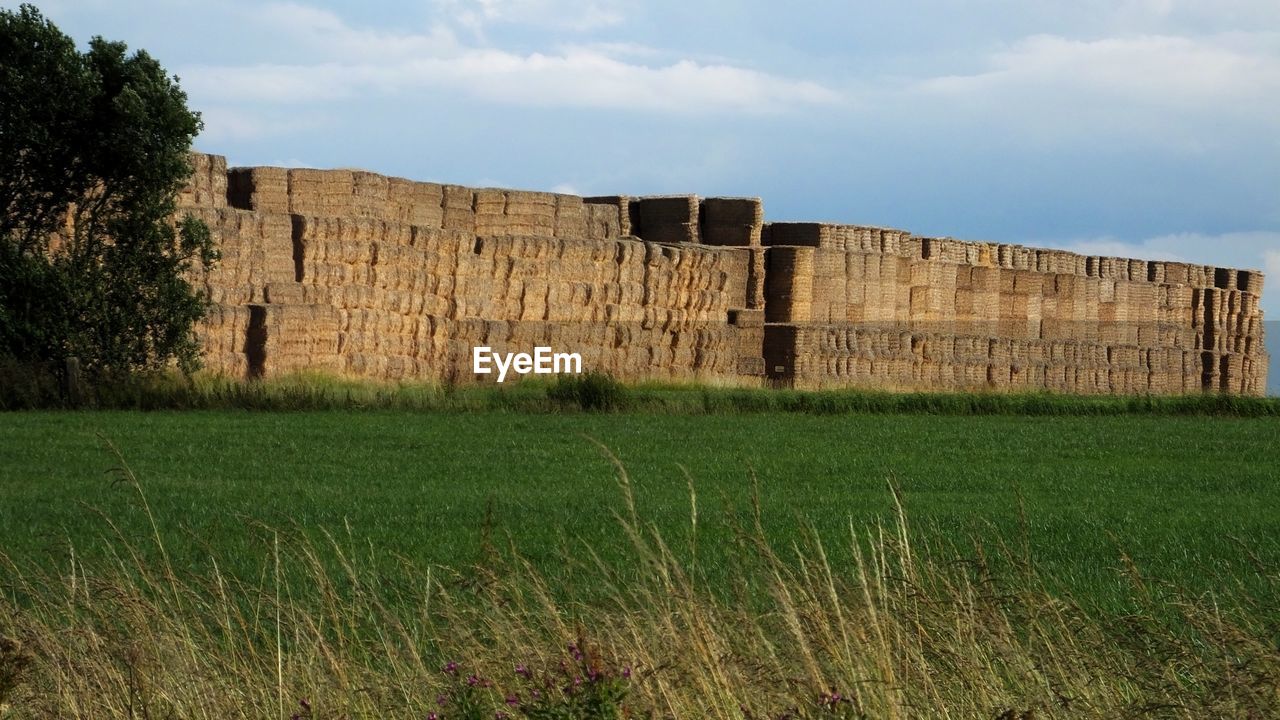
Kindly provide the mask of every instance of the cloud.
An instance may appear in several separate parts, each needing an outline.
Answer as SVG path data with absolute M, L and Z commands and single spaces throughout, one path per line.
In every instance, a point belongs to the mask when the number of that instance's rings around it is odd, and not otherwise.
M 590 42 L 588 43 L 568 43 L 557 46 L 559 50 L 566 53 L 581 51 L 594 52 L 611 57 L 618 58 L 624 57 L 653 59 L 666 56 L 671 53 L 644 44 L 631 42 Z
M 634 44 L 569 45 L 547 52 L 518 53 L 495 48 L 462 45 L 451 32 L 436 26 L 418 34 L 354 29 L 333 13 L 294 3 L 270 4 L 255 21 L 290 38 L 312 56 L 305 62 L 285 64 L 193 65 L 181 69 L 185 89 L 201 102 L 219 104 L 254 103 L 282 104 L 325 103 L 378 94 L 407 97 L 426 89 L 445 89 L 500 105 L 594 108 L 685 114 L 724 113 L 777 114 L 798 106 L 838 104 L 840 95 L 816 82 L 792 79 L 724 63 L 709 63 L 683 59 L 647 63 L 640 60 L 655 53 Z M 500 17 L 523 3 L 480 3 Z
M 288 113 L 253 110 L 227 105 L 203 105 L 200 111 L 205 127 L 199 138 L 202 143 L 223 143 L 239 141 L 250 141 L 322 126 L 324 121 L 315 117 L 298 117 Z
M 1025 38 L 988 54 L 986 70 L 972 74 L 935 76 L 909 86 L 908 94 L 1005 126 L 1013 126 L 1056 141 L 1128 134 L 1150 140 L 1184 143 L 1242 122 L 1280 134 L 1280 32 L 1236 32 L 1203 37 L 1163 35 L 1138 35 L 1082 40 L 1044 34 Z
M 452 14 L 458 24 L 480 32 L 486 25 L 498 23 L 517 24 L 585 32 L 622 23 L 625 17 L 620 3 L 608 0 L 436 0 L 436 5 Z
M 1164 22 L 1190 31 L 1194 31 L 1223 24 L 1239 27 L 1263 27 L 1280 21 L 1280 5 L 1270 0 L 1125 0 L 1118 2 L 1111 0 L 1092 0 L 1091 7 L 1084 8 L 1085 12 L 1093 12 L 1114 26 L 1142 25 L 1147 26 L 1157 22 Z
M 289 104 L 345 100 L 376 93 L 398 95 L 431 88 L 445 88 L 498 104 L 530 106 L 600 108 L 695 115 L 708 113 L 741 112 L 756 114 L 781 114 L 800 106 L 830 105 L 840 102 L 840 95 L 816 83 L 791 80 L 747 69 L 724 65 L 704 65 L 685 60 L 657 67 L 630 63 L 591 51 L 581 50 L 557 54 L 520 55 L 498 50 L 470 50 L 449 58 L 423 58 L 383 65 L 327 63 L 308 65 L 192 66 L 184 69 L 184 84 L 192 95 L 206 102 L 257 102 Z
M 261 27 L 285 38 L 301 52 L 325 61 L 370 63 L 425 56 L 439 56 L 455 52 L 461 47 L 453 32 L 444 24 L 435 24 L 419 32 L 393 31 L 351 27 L 335 12 L 294 2 L 276 2 L 242 7 L 240 21 Z
M 965 92 L 1012 85 L 1027 91 L 1049 81 L 1054 91 L 1087 92 L 1116 100 L 1143 101 L 1172 108 L 1193 106 L 1206 101 L 1249 100 L 1261 89 L 1280 87 L 1280 53 L 1274 48 L 1251 48 L 1212 39 L 1160 36 L 1075 40 L 1049 35 L 1039 35 L 1024 39 L 991 57 L 994 68 L 978 75 L 943 77 L 926 82 L 924 87 L 941 92 Z

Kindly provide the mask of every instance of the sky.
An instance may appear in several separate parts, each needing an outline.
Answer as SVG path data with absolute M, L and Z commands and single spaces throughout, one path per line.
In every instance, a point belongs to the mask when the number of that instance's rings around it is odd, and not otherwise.
M 362 168 L 421 180 L 596 194 L 760 195 L 771 220 L 819 220 L 896 227 L 915 233 L 1268 270 L 1272 281 L 1262 303 L 1272 319 L 1280 319 L 1280 2 L 1265 0 L 826 0 L 799 3 L 600 0 L 407 0 L 376 2 L 220 0 L 50 0 L 36 5 L 80 43 L 97 34 L 149 51 L 176 75 L 206 123 L 197 148 L 228 157 L 232 164 Z

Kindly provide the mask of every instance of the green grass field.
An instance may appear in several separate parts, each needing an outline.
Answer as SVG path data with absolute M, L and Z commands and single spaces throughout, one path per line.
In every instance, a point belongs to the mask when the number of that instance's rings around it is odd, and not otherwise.
M 1256 565 L 1280 566 L 1280 423 L 1273 419 L 1144 416 L 1090 417 L 750 414 L 703 415 L 354 412 L 266 413 L 228 412 L 97 412 L 0 414 L 0 549 L 20 564 L 56 567 L 78 557 L 105 557 L 111 547 L 109 519 L 129 538 L 146 546 L 150 527 L 132 489 L 112 482 L 115 459 L 100 438 L 109 438 L 140 480 L 175 564 L 201 570 L 213 555 L 240 566 L 220 569 L 248 576 L 260 572 L 271 529 L 328 531 L 390 573 L 399 554 L 417 563 L 463 567 L 482 559 L 483 537 L 504 548 L 508 539 L 545 574 L 568 581 L 563 556 L 586 557 L 585 546 L 614 561 L 630 552 L 613 515 L 624 508 L 613 464 L 587 437 L 609 447 L 630 473 L 641 518 L 654 524 L 678 553 L 691 555 L 691 477 L 697 501 L 696 551 L 712 584 L 733 576 L 727 511 L 747 516 L 757 485 L 766 531 L 784 549 L 811 525 L 830 545 L 847 548 L 849 535 L 893 514 L 890 479 L 899 486 L 918 541 L 954 543 L 970 556 L 974 538 L 988 546 L 1002 542 L 1027 556 L 1051 584 L 1105 604 L 1125 581 L 1118 570 L 1126 553 L 1143 572 L 1190 590 L 1229 591 L 1233 582 L 1253 583 Z

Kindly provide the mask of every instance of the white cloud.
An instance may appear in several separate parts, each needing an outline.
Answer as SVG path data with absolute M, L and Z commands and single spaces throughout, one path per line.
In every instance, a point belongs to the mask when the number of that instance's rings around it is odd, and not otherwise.
M 426 56 L 438 56 L 455 52 L 461 47 L 452 31 L 439 23 L 419 32 L 401 32 L 351 27 L 334 12 L 294 2 L 277 2 L 241 8 L 241 21 L 268 29 L 286 38 L 301 51 L 327 61 L 368 63 Z
M 333 13 L 293 3 L 270 4 L 254 21 L 287 36 L 310 52 L 307 61 L 294 64 L 196 65 L 181 69 L 185 89 L 202 103 L 262 103 L 289 104 L 334 102 L 377 93 L 408 96 L 423 89 L 443 88 L 498 104 L 550 107 L 581 107 L 691 114 L 730 112 L 769 114 L 784 112 L 793 107 L 832 104 L 841 100 L 835 92 L 814 82 L 791 79 L 728 64 L 697 62 L 686 59 L 647 64 L 634 58 L 651 53 L 649 49 L 630 44 L 565 46 L 550 52 L 518 53 L 495 48 L 462 46 L 450 32 L 437 27 L 418 34 L 355 30 Z M 523 4 L 502 2 L 484 6 L 500 16 Z
M 588 43 L 573 43 L 558 45 L 558 51 L 566 53 L 583 51 L 594 52 L 607 56 L 617 58 L 629 57 L 634 58 L 646 58 L 651 60 L 669 55 L 666 51 L 639 43 L 623 42 L 592 42 Z
M 450 13 L 458 24 L 481 33 L 486 25 L 500 23 L 527 25 L 583 32 L 620 24 L 625 18 L 620 2 L 613 0 L 436 0 L 436 5 Z
M 1084 41 L 1046 35 L 1030 37 L 992 56 L 993 69 L 980 75 L 937 78 L 925 86 L 942 92 L 955 91 L 962 92 L 1005 85 L 1029 90 L 1049 81 L 1055 91 L 1088 92 L 1122 101 L 1144 101 L 1173 108 L 1194 105 L 1208 101 L 1252 100 L 1259 90 L 1280 87 L 1280 45 L 1264 48 L 1244 48 L 1239 41 L 1249 38 L 1196 39 L 1166 36 L 1145 36 Z
M 401 94 L 428 88 L 446 88 L 499 104 L 551 107 L 586 107 L 688 114 L 743 112 L 755 114 L 779 114 L 800 106 L 838 104 L 840 96 L 817 83 L 791 80 L 747 69 L 723 65 L 703 65 L 687 60 L 656 67 L 629 63 L 594 52 L 519 55 L 499 50 L 470 50 L 450 58 L 425 58 L 384 65 L 327 63 L 310 65 L 195 66 L 184 69 L 186 89 L 204 102 L 262 102 L 287 104 L 344 100 L 372 93 Z
M 1105 18 L 1113 26 L 1148 26 L 1162 22 L 1191 31 L 1222 25 L 1241 27 L 1261 27 L 1280 22 L 1280 5 L 1270 0 L 1124 0 L 1120 3 L 1113 0 L 1093 0 L 1092 7 L 1085 8 L 1085 12 L 1092 11 Z
M 915 84 L 908 92 L 960 113 L 971 113 L 990 121 L 1058 141 L 1123 134 L 1151 140 L 1198 146 L 1191 138 L 1204 139 L 1242 122 L 1280 135 L 1280 32 L 1238 33 L 1200 37 L 1160 35 L 1142 35 L 1080 40 L 1050 35 L 1027 37 L 988 55 L 988 70 L 974 74 L 937 76 Z
M 299 117 L 288 114 L 247 109 L 231 105 L 202 105 L 200 112 L 206 128 L 198 137 L 201 142 L 224 143 L 237 141 L 254 140 L 321 126 L 324 121 L 315 117 Z

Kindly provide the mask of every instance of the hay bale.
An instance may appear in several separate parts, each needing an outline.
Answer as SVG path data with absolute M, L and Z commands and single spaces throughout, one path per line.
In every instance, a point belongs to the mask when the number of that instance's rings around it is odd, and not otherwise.
M 616 232 L 611 235 L 600 235 L 592 234 L 591 237 L 629 237 L 635 235 L 632 223 L 631 197 L 623 195 L 615 196 L 597 196 L 584 198 L 584 203 L 591 211 L 593 223 L 602 223 L 605 230 L 616 228 Z
M 768 322 L 808 322 L 812 315 L 814 269 L 814 249 L 810 247 L 775 246 L 769 249 L 766 256 L 767 269 L 766 278 L 766 317 Z
M 228 170 L 227 203 L 234 208 L 269 213 L 285 213 L 289 212 L 287 171 L 283 168 L 269 167 L 238 167 Z
M 228 179 L 226 161 L 222 156 L 193 152 L 188 156 L 193 171 L 186 185 L 179 191 L 178 200 L 179 208 L 226 208 Z
M 766 245 L 774 245 L 820 247 L 824 246 L 824 240 L 830 236 L 830 226 L 820 223 L 775 223 L 764 224 L 762 242 Z
M 708 198 L 701 201 L 700 209 L 701 237 L 702 242 L 709 245 L 760 247 L 763 224 L 763 208 L 760 198 Z
M 650 242 L 667 243 L 697 243 L 699 239 L 699 204 L 697 196 L 668 196 L 646 197 L 631 201 L 630 205 L 633 233 Z
M 588 217 L 583 199 L 577 196 L 560 194 L 555 196 L 554 223 L 554 237 L 561 238 L 584 239 L 590 237 Z

